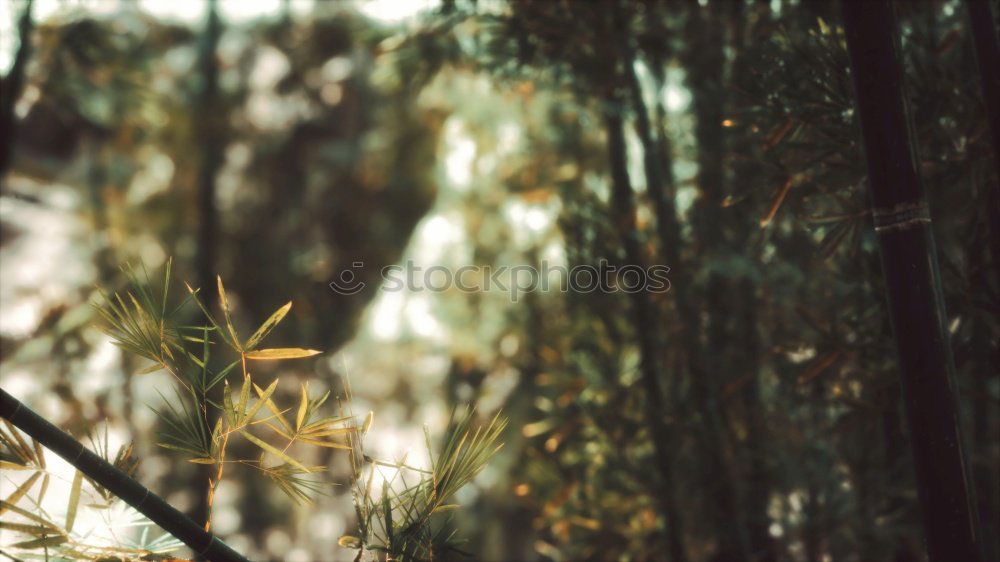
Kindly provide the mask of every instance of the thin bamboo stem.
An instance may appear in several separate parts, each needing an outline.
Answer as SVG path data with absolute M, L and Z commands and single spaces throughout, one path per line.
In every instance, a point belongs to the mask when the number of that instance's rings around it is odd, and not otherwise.
M 245 558 L 145 487 L 85 447 L 81 443 L 40 416 L 4 390 L 0 388 L 0 415 L 53 452 L 61 457 L 89 478 L 121 499 L 189 547 L 199 556 L 212 561 L 225 562 L 249 562 Z

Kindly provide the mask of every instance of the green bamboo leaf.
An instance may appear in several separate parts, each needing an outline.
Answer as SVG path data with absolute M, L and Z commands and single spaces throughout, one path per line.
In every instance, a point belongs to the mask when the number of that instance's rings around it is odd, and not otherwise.
M 240 432 L 245 438 L 265 451 L 278 457 L 288 464 L 306 473 L 313 472 L 311 470 L 301 463 L 280 450 L 254 436 L 247 431 L 241 430 Z
M 165 268 L 163 292 L 161 312 L 161 317 L 166 317 L 167 300 L 169 291 L 172 265 L 172 256 L 167 261 Z
M 212 458 L 194 458 L 192 459 L 188 459 L 188 463 L 212 465 L 216 464 L 216 460 Z
M 185 283 L 185 286 L 189 292 L 189 295 L 194 301 L 212 325 L 215 330 L 218 331 L 223 340 L 229 345 L 234 348 L 237 348 L 238 343 L 236 344 L 230 340 L 228 335 L 222 331 L 219 325 L 204 304 L 196 296 L 199 290 L 192 288 L 189 284 Z
M 77 470 L 72 483 L 67 511 L 65 529 L 67 533 L 71 532 L 76 518 L 79 504 L 83 477 L 83 473 Z
M 445 505 L 440 505 L 433 509 L 432 513 L 437 513 L 457 510 L 461 506 L 457 504 L 443 504 Z
M 236 366 L 240 364 L 240 360 L 238 358 L 222 370 L 214 375 L 213 377 L 207 384 L 206 391 L 212 388 L 224 379 Z
M 246 350 L 253 350 L 283 319 L 289 311 L 292 306 L 292 302 L 290 301 L 281 307 L 270 316 L 248 340 L 244 346 Z
M 227 418 L 232 426 L 238 426 L 238 415 L 233 404 L 230 387 L 228 381 L 225 381 L 224 386 L 224 408 L 223 408 Z
M 272 348 L 246 352 L 246 358 L 253 360 L 276 360 L 304 358 L 314 356 L 321 353 L 321 351 L 309 349 L 297 348 Z
M 232 323 L 230 310 L 227 296 L 226 295 L 221 276 L 217 276 L 217 283 L 220 302 L 227 328 L 237 351 L 242 352 L 243 349 L 236 331 Z

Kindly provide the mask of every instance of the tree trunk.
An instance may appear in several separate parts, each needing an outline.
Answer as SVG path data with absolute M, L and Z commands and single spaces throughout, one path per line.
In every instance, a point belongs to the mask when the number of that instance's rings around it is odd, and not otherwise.
M 914 459 L 928 552 L 932 562 L 951 560 L 981 561 L 981 542 L 959 424 L 960 419 L 953 381 L 953 369 L 935 249 L 927 207 L 917 173 L 902 90 L 902 72 L 896 56 L 896 36 L 891 6 L 888 0 L 842 3 L 843 14 L 871 187 L 872 211 L 880 248 L 892 322 L 898 350 L 904 399 L 913 447 Z
M 212 561 L 227 562 L 248 562 L 245 558 L 183 514 L 172 507 L 161 498 L 121 471 L 85 447 L 79 442 L 31 410 L 4 390 L 0 389 L 0 415 L 39 443 L 58 455 L 96 483 L 114 494 L 189 547 L 198 555 Z
M 2 106 L 0 106 L 0 131 L 4 131 L 0 137 L 0 181 L 5 177 L 12 162 L 16 136 L 17 117 L 15 111 L 17 102 L 21 95 L 24 86 L 27 63 L 31 50 L 31 35 L 33 27 L 32 10 L 34 0 L 28 0 L 21 15 L 18 24 L 20 43 L 10 70 L 2 83 Z

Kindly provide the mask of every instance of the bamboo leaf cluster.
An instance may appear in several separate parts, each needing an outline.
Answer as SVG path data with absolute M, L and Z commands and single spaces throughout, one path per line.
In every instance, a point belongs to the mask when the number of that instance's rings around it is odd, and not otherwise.
M 441 448 L 435 457 L 429 434 L 425 428 L 426 445 L 430 458 L 430 469 L 423 469 L 408 465 L 405 458 L 395 462 L 377 460 L 365 454 L 363 445 L 364 431 L 352 435 L 354 480 L 353 495 L 358 521 L 358 536 L 346 535 L 339 539 L 340 546 L 358 550 L 358 561 L 367 552 L 388 560 L 410 561 L 444 559 L 461 553 L 462 541 L 458 539 L 451 523 L 453 512 L 458 506 L 450 502 L 458 491 L 479 473 L 502 446 L 499 440 L 508 422 L 498 412 L 485 426 L 475 426 L 476 416 L 472 409 L 453 413 Z M 371 425 L 373 417 L 370 413 L 363 426 L 366 431 Z M 380 468 L 390 469 L 390 476 L 384 477 Z M 382 479 L 380 489 L 376 489 L 378 479 Z
M 63 512 L 52 512 L 42 505 L 50 491 L 50 483 L 66 476 L 53 472 L 46 462 L 46 453 L 36 439 L 30 441 L 5 419 L 0 429 L 0 443 L 3 447 L 3 456 L 0 465 L 7 474 L 4 479 L 13 482 L 12 473 L 31 472 L 0 503 L 0 530 L 24 535 L 13 542 L 5 542 L 2 553 L 16 560 L 166 560 L 175 558 L 172 553 L 182 546 L 181 542 L 167 534 L 155 532 L 156 526 L 144 516 L 120 500 L 79 471 L 74 470 Z M 132 473 L 139 462 L 132 455 L 132 444 L 121 445 L 113 459 L 109 454 L 106 430 L 104 439 L 91 439 L 92 446 L 103 458 L 125 472 Z M 139 535 L 135 540 L 122 539 L 118 534 L 124 528 L 141 528 Z M 80 524 L 84 518 L 89 522 L 100 521 L 102 525 Z M 53 501 L 44 504 L 51 507 Z
M 161 393 L 163 406 L 153 409 L 162 424 L 157 445 L 189 456 L 188 462 L 213 466 L 217 469 L 209 484 L 209 510 L 226 465 L 235 463 L 254 468 L 273 481 L 295 502 L 306 503 L 323 488 L 315 476 L 323 471 L 323 466 L 308 466 L 290 450 L 295 444 L 348 449 L 347 443 L 335 441 L 353 430 L 348 417 L 331 418 L 317 415 L 330 394 L 312 398 L 304 384 L 294 426 L 284 416 L 289 409 L 279 409 L 273 397 L 280 381 L 276 378 L 263 389 L 253 379 L 247 361 L 302 359 L 320 354 L 317 350 L 298 348 L 260 348 L 263 341 L 286 316 L 292 307 L 291 301 L 279 308 L 248 338 L 242 338 L 233 322 L 230 301 L 221 277 L 217 278 L 221 322 L 198 297 L 199 290 L 186 285 L 187 295 L 178 306 L 170 306 L 171 265 L 167 262 L 160 291 L 153 289 L 144 269 L 141 276 L 129 267 L 125 268 L 128 287 L 119 293 L 104 295 L 104 302 L 98 305 L 103 330 L 122 349 L 154 362 L 140 372 L 167 371 L 177 382 L 169 398 Z M 257 458 L 226 458 L 232 436 L 239 436 L 259 450 Z M 187 302 L 194 302 L 202 317 L 201 323 L 182 325 L 179 318 Z M 238 392 L 229 383 L 238 370 L 242 382 Z M 227 356 L 219 361 L 219 343 Z M 221 402 L 215 389 L 221 384 Z M 210 527 L 210 510 L 206 527 Z

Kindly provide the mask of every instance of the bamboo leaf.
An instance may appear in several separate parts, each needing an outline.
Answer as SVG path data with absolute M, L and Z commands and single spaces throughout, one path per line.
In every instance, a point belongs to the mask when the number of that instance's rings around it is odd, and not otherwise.
M 301 428 L 306 415 L 308 404 L 308 392 L 307 387 L 304 383 L 301 387 L 301 399 L 296 418 L 295 428 L 297 432 Z
M 30 477 L 9 496 L 5 501 L 9 504 L 14 505 L 26 494 L 42 474 L 41 472 L 36 472 Z M 5 506 L 0 506 L 0 515 L 5 511 Z
M 162 364 L 157 363 L 151 365 L 136 372 L 135 375 L 141 375 L 153 373 L 163 369 L 164 368 Z
M 4 500 L 0 500 L 0 508 L 7 509 L 39 524 L 56 532 L 59 531 L 55 524 L 13 504 L 10 504 Z
M 83 473 L 77 470 L 72 483 L 67 511 L 65 529 L 67 533 L 71 532 L 75 521 L 79 505 L 83 477 Z
M 4 521 L 0 521 L 0 530 L 5 529 L 26 533 L 35 536 L 43 536 L 60 532 L 55 528 L 48 525 L 33 525 Z
M 211 465 L 216 464 L 216 460 L 211 458 L 194 458 L 192 459 L 188 459 L 188 463 Z
M 231 320 L 231 315 L 227 296 L 226 295 L 221 276 L 217 276 L 217 281 L 220 304 L 223 312 L 226 325 L 237 351 L 242 352 L 243 348 Z
M 265 403 L 268 408 L 286 430 L 290 433 L 294 433 L 294 430 L 289 422 L 284 417 L 282 411 L 279 411 L 277 407 L 269 397 L 265 402 Z M 255 383 L 254 387 L 259 396 L 263 396 L 264 392 Z
M 50 479 L 50 475 L 47 473 L 45 473 L 36 502 L 37 504 L 41 504 L 46 494 L 48 487 Z
M 206 307 L 196 295 L 199 290 L 192 288 L 189 284 L 185 283 L 185 286 L 189 292 L 189 294 L 211 324 L 214 329 L 218 331 L 223 340 L 233 348 L 237 348 L 238 343 L 235 343 L 230 340 L 228 335 L 222 331 L 219 325 Z
M 338 545 L 344 548 L 353 549 L 358 549 L 362 547 L 362 542 L 360 538 L 353 536 L 348 535 L 344 535 L 338 539 Z
M 40 444 L 37 440 L 33 438 L 32 442 L 34 449 L 35 455 L 34 460 L 39 468 L 46 469 L 46 464 L 45 457 Z
M 298 441 L 307 444 L 324 447 L 348 450 L 352 449 L 349 445 L 330 441 L 323 441 L 314 439 L 304 438 L 299 438 Z
M 265 403 L 270 400 L 270 397 L 275 390 L 278 383 L 278 379 L 275 379 L 262 394 L 258 392 L 259 398 L 255 404 L 246 414 L 246 421 L 252 421 L 253 418 Z M 257 389 L 256 385 L 253 386 Z
M 314 356 L 321 353 L 321 351 L 309 349 L 297 348 L 272 348 L 246 352 L 246 358 L 253 360 L 276 360 L 304 358 Z
M 68 537 L 61 535 L 58 536 L 44 537 L 16 543 L 9 545 L 13 548 L 16 548 L 28 550 L 40 548 L 54 547 L 67 542 Z
M 265 451 L 278 457 L 288 464 L 306 473 L 312 472 L 310 469 L 285 453 L 260 439 L 246 431 L 242 430 L 240 432 L 245 438 Z
M 280 323 L 289 311 L 292 306 L 292 302 L 290 301 L 281 307 L 270 316 L 247 341 L 245 345 L 245 350 L 252 350 Z

